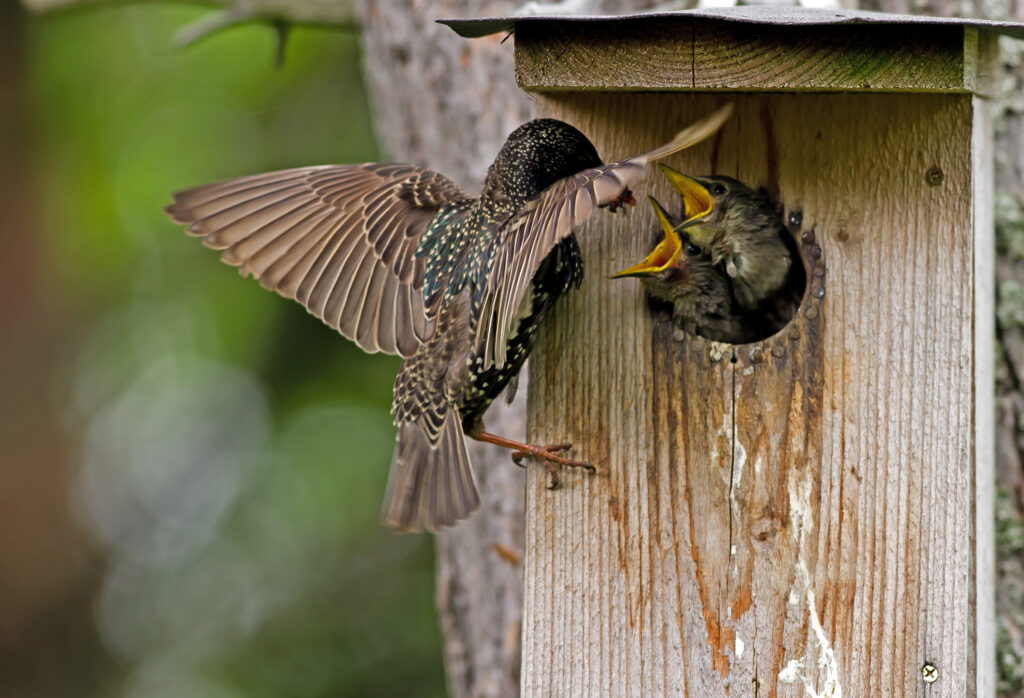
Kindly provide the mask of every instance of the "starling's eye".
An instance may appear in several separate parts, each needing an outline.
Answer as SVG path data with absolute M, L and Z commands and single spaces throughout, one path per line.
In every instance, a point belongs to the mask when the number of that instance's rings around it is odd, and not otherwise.
M 717 183 L 711 186 L 710 190 L 713 195 L 718 196 L 725 194 L 727 190 L 723 184 Z
M 691 242 L 686 244 L 685 252 L 688 256 L 695 257 L 700 256 L 703 252 L 702 248 L 695 244 Z

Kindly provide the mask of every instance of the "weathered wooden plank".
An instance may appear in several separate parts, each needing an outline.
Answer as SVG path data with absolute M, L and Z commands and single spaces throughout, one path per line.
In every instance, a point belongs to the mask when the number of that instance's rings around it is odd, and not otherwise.
M 522 88 L 534 91 L 688 89 L 727 90 L 800 90 L 965 92 L 972 90 L 974 77 L 964 60 L 964 26 L 830 26 L 814 27 L 768 26 L 675 16 L 647 19 L 631 19 L 628 33 L 615 22 L 574 23 L 533 21 L 517 24 L 516 38 L 517 80 Z
M 653 323 L 637 284 L 606 279 L 610 272 L 640 258 L 653 243 L 655 223 L 647 212 L 601 217 L 579 234 L 587 266 L 585 285 L 557 308 L 538 343 L 531 374 L 530 437 L 538 442 L 574 441 L 579 455 L 595 460 L 602 470 L 594 477 L 567 473 L 562 490 L 547 492 L 539 471 L 528 478 L 523 695 L 753 695 L 803 696 L 806 682 L 824 695 L 925 695 L 962 696 L 974 693 L 978 639 L 974 633 L 985 591 L 974 576 L 992 536 L 974 517 L 975 471 L 991 462 L 974 450 L 980 400 L 973 383 L 987 357 L 976 352 L 974 267 L 990 237 L 973 238 L 977 184 L 971 168 L 974 104 L 970 95 L 736 95 L 737 113 L 716 141 L 673 157 L 681 171 L 726 173 L 772 189 L 815 235 L 826 272 L 794 325 L 756 347 L 740 347 L 733 364 L 707 341 L 676 341 L 667 327 Z M 611 159 L 649 147 L 723 100 L 712 95 L 630 94 L 552 94 L 539 98 L 540 113 L 568 120 L 592 135 L 602 155 Z M 925 661 L 937 666 L 939 681 L 925 685 L 920 672 Z M 656 196 L 671 198 L 663 181 L 653 179 Z M 925 173 L 938 167 L 942 183 L 930 184 Z
M 973 474 L 974 530 L 973 546 L 975 579 L 972 592 L 977 665 L 969 674 L 976 679 L 976 696 L 995 695 L 996 671 L 996 646 L 994 629 L 996 625 L 994 521 L 995 473 L 995 420 L 994 387 L 995 305 L 994 181 L 993 163 L 992 104 L 976 96 L 973 101 L 974 122 L 973 207 L 975 239 L 974 250 L 974 361 L 976 400 L 975 426 L 976 436 Z M 991 66 L 997 55 L 994 38 L 989 37 L 988 46 L 982 45 L 980 53 L 988 58 L 986 72 L 994 72 Z

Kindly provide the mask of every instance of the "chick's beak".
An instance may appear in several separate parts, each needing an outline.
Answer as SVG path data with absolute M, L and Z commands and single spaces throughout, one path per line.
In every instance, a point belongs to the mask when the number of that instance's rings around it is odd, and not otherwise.
M 631 276 L 645 276 L 654 274 L 664 270 L 674 263 L 682 250 L 682 243 L 680 237 L 665 211 L 658 201 L 649 195 L 648 199 L 655 210 L 664 233 L 665 237 L 656 247 L 641 263 L 613 274 L 611 278 L 619 278 Z
M 681 173 L 666 165 L 659 163 L 659 167 L 671 183 L 684 202 L 685 210 L 683 227 L 686 227 L 707 215 L 713 210 L 713 198 L 707 189 L 696 180 Z

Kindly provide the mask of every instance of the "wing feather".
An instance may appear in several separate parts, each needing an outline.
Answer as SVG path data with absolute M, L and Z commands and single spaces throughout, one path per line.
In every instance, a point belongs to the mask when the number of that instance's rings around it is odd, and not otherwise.
M 392 347 L 395 353 L 402 354 L 396 330 L 399 313 L 399 304 L 407 300 L 400 288 L 398 278 L 392 274 L 386 274 L 376 319 L 378 324 L 377 335 L 377 341 L 382 350 L 386 347 Z
M 380 351 L 385 345 L 385 339 L 381 332 L 381 307 L 384 302 L 384 293 L 388 290 L 388 280 L 395 277 L 384 267 L 378 265 L 373 268 L 362 300 L 357 312 L 352 312 L 353 320 L 357 342 L 361 344 L 375 344 Z M 351 305 L 351 293 L 349 299 L 349 305 L 346 309 L 351 311 L 357 306 Z M 394 343 L 390 347 L 394 353 Z
M 229 263 L 238 261 L 244 272 L 250 273 L 257 277 L 264 285 L 272 288 L 283 273 L 269 271 L 276 265 L 293 266 L 299 262 L 302 255 L 309 245 L 314 245 L 323 238 L 323 230 L 314 230 L 326 215 L 311 204 L 307 204 L 303 209 L 295 212 L 293 216 L 285 217 L 275 222 L 270 230 L 253 236 L 254 240 L 250 243 L 243 239 L 221 254 L 230 254 L 232 258 Z M 290 262 L 281 259 L 291 256 Z
M 353 335 L 353 339 L 357 339 L 354 331 L 358 326 L 358 314 L 365 300 L 366 287 L 372 274 L 375 264 L 374 258 L 369 255 L 350 254 L 344 265 L 339 272 L 336 283 L 332 285 L 325 309 L 325 317 L 330 318 L 332 325 L 348 331 L 347 335 Z
M 469 196 L 443 175 L 410 164 L 371 164 L 310 167 L 273 172 L 205 185 L 176 194 L 167 211 L 175 221 L 186 224 L 188 233 L 202 237 L 205 245 L 222 251 L 222 260 L 259 279 L 264 286 L 297 301 L 365 350 L 410 355 L 433 331 L 433 321 L 427 316 L 423 298 L 423 261 L 415 256 L 419 241 L 440 208 L 448 203 L 470 200 Z

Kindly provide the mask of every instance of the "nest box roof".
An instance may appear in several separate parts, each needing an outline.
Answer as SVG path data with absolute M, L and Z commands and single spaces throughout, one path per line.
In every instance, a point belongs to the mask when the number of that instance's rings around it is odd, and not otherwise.
M 946 27 L 952 26 L 971 27 L 1024 40 L 1024 23 L 949 17 L 931 17 L 851 10 L 829 10 L 797 7 L 739 6 L 734 7 L 698 9 L 670 12 L 659 12 L 619 15 L 540 15 L 463 19 L 438 19 L 439 23 L 447 25 L 461 36 L 468 38 L 476 38 L 496 33 L 514 31 L 524 24 L 549 23 L 626 23 L 638 20 L 692 18 L 779 27 L 790 26 L 867 25 L 908 25 Z
M 864 92 L 890 91 L 988 94 L 990 89 L 996 34 L 1024 39 L 1024 24 L 998 21 L 901 15 L 861 11 L 829 10 L 791 7 L 745 6 L 612 16 L 536 16 L 438 20 L 466 38 L 515 31 L 516 77 L 521 88 L 536 91 L 593 90 L 853 91 Z

